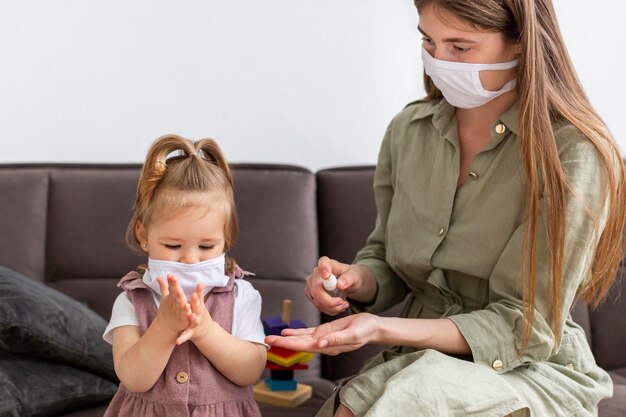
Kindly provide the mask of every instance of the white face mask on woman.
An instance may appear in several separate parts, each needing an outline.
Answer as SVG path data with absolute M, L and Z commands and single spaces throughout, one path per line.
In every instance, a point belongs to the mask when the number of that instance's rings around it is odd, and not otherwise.
M 177 262 L 149 259 L 148 264 L 148 268 L 145 272 L 143 278 L 143 282 L 149 287 L 161 295 L 159 284 L 156 278 L 161 277 L 166 280 L 168 275 L 173 275 L 178 281 L 187 299 L 190 300 L 192 294 L 195 290 L 197 284 L 204 284 L 204 296 L 214 287 L 223 287 L 227 285 L 229 277 L 225 275 L 225 256 L 223 253 L 221 256 L 197 263 L 193 264 L 189 264 Z
M 509 81 L 499 91 L 491 91 L 485 90 L 480 80 L 479 72 L 487 70 L 504 70 L 512 68 L 518 65 L 518 60 L 503 63 L 491 64 L 476 64 L 446 61 L 440 60 L 433 57 L 422 46 L 422 58 L 426 74 L 431 78 L 436 87 L 440 90 L 447 101 L 453 106 L 466 109 L 478 107 L 503 94 L 515 88 L 516 84 L 516 79 Z

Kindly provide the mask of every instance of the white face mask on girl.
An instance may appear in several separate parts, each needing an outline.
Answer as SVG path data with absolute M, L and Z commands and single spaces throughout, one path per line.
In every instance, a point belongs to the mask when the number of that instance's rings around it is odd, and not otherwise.
M 504 70 L 512 68 L 518 65 L 518 60 L 503 63 L 491 64 L 476 64 L 446 61 L 440 60 L 433 57 L 422 46 L 422 58 L 426 74 L 430 77 L 435 85 L 442 93 L 445 98 L 452 106 L 466 109 L 478 107 L 501 95 L 515 88 L 516 84 L 516 79 L 509 81 L 499 91 L 491 91 L 485 90 L 480 80 L 479 72 L 486 70 Z
M 143 278 L 143 282 L 149 287 L 161 295 L 160 287 L 156 278 L 161 277 L 166 280 L 168 275 L 172 275 L 176 277 L 187 299 L 190 300 L 192 294 L 195 290 L 197 284 L 204 284 L 204 296 L 214 287 L 223 287 L 227 285 L 229 277 L 225 275 L 225 256 L 223 253 L 221 256 L 197 263 L 193 264 L 188 264 L 176 262 L 151 259 L 148 260 L 148 268 L 145 272 Z

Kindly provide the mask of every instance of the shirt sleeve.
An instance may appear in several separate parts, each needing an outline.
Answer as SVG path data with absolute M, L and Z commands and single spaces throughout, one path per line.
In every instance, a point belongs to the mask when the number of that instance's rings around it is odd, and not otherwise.
M 115 328 L 130 325 L 139 327 L 139 325 L 134 306 L 130 300 L 126 291 L 124 291 L 118 295 L 114 303 L 112 310 L 111 318 L 103 334 L 103 339 L 110 344 L 113 344 L 112 332 Z
M 366 306 L 359 303 L 351 302 L 350 308 L 353 313 L 366 310 L 373 313 L 383 312 L 404 299 L 407 292 L 406 284 L 395 273 L 387 262 L 386 244 L 387 228 L 387 223 L 394 193 L 392 169 L 392 162 L 391 141 L 394 120 L 388 127 L 382 143 L 374 178 L 374 191 L 378 215 L 377 215 L 375 228 L 368 238 L 365 246 L 357 253 L 354 263 L 365 266 L 371 270 L 378 284 L 378 289 L 375 301 L 372 305 Z
M 237 279 L 235 282 L 237 287 L 236 291 L 235 304 L 233 312 L 233 323 L 232 334 L 240 339 L 263 345 L 269 348 L 264 342 L 265 336 L 263 326 L 260 318 L 261 314 L 262 301 L 260 293 L 248 282 L 242 279 Z
M 512 369 L 524 363 L 547 360 L 553 353 L 555 337 L 553 330 L 553 305 L 551 301 L 550 267 L 548 261 L 549 250 L 543 218 L 545 211 L 541 200 L 538 227 L 537 250 L 537 262 L 534 322 L 527 348 L 522 350 L 524 328 L 522 294 L 522 275 L 521 271 L 524 234 L 527 222 L 523 222 L 514 232 L 489 278 L 489 303 L 484 309 L 450 317 L 468 342 L 475 362 L 489 366 L 501 373 Z M 560 133 L 576 137 L 576 141 L 570 140 L 560 152 L 561 163 L 571 185 L 567 198 L 563 269 L 562 297 L 559 323 L 564 324 L 579 287 L 589 273 L 599 235 L 603 229 L 606 219 L 607 178 L 605 169 L 593 144 L 582 136 L 578 130 L 570 126 Z M 559 337 L 563 334 L 561 327 Z

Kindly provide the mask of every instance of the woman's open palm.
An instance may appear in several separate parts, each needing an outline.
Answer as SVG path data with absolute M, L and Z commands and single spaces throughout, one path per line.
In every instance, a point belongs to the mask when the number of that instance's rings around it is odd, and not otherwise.
M 300 329 L 286 329 L 281 332 L 282 336 L 268 336 L 265 340 L 270 345 L 298 351 L 311 352 L 317 352 L 329 355 L 336 355 L 340 353 L 356 350 L 366 344 L 375 342 L 379 327 L 379 317 L 368 313 L 360 313 L 335 320 L 316 327 Z

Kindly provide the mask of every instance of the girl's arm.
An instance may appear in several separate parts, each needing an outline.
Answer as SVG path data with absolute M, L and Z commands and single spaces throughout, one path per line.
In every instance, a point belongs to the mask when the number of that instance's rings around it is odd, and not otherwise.
M 226 331 L 217 323 L 213 321 L 203 301 L 203 286 L 199 283 L 191 297 L 191 313 L 189 317 L 190 324 L 175 341 L 178 345 L 188 340 L 194 343 L 201 353 L 215 366 L 217 370 L 234 383 L 243 386 L 256 382 L 260 377 L 265 367 L 267 355 L 265 346 L 240 339 Z
M 113 355 L 115 370 L 118 377 L 127 389 L 132 392 L 146 392 L 154 385 L 164 370 L 175 346 L 177 338 L 182 330 L 188 326 L 191 309 L 176 279 L 170 275 L 167 279 L 157 278 L 159 283 L 162 297 L 157 316 L 142 337 L 138 326 L 122 326 L 113 330 Z
M 138 326 L 122 326 L 113 330 L 113 355 L 116 374 L 124 386 L 131 392 L 146 392 L 154 385 L 164 370 L 176 344 L 177 333 L 169 331 L 155 320 L 142 337 Z
M 235 384 L 242 386 L 252 384 L 258 381 L 265 367 L 267 357 L 266 346 L 243 340 L 229 333 L 213 321 L 212 329 L 201 339 L 194 341 L 194 343 L 199 350 L 215 367 L 218 371 Z

